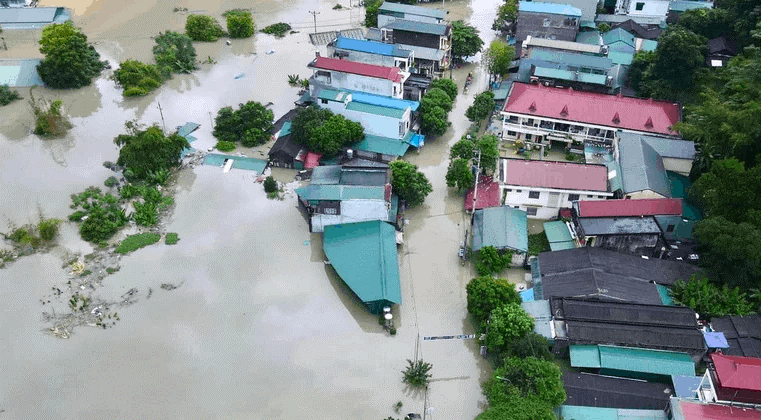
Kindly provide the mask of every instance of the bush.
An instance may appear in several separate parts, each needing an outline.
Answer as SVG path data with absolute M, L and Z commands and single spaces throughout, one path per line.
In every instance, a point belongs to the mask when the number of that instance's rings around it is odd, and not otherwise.
M 104 180 L 104 185 L 109 188 L 113 187 L 119 183 L 115 176 L 110 176 L 105 182 Z
M 529 357 L 524 359 L 508 358 L 503 366 L 495 370 L 492 377 L 482 387 L 490 405 L 495 406 L 510 405 L 515 397 L 526 398 L 535 398 L 554 408 L 560 406 L 566 399 L 566 394 L 562 382 L 562 373 L 559 367 L 551 362 Z
M 528 235 L 528 255 L 533 256 L 538 256 L 542 252 L 546 252 L 551 250 L 550 245 L 545 232 L 540 232 L 540 233 Z
M 480 276 L 489 276 L 494 273 L 498 273 L 509 267 L 512 261 L 512 251 L 502 251 L 502 253 L 492 246 L 487 246 L 480 249 L 477 255 L 476 264 L 476 270 Z
M 230 38 L 247 38 L 252 36 L 255 31 L 255 25 L 250 11 L 244 10 L 232 10 L 225 13 L 227 27 Z
M 266 143 L 270 138 L 270 132 L 273 127 L 274 113 L 270 110 L 265 108 L 261 103 L 250 101 L 245 104 L 240 104 L 239 109 L 234 111 L 232 107 L 225 107 L 220 109 L 216 118 L 213 134 L 219 141 L 235 142 L 239 142 L 246 147 L 253 147 Z
M 269 176 L 265 179 L 264 184 L 264 189 L 266 193 L 270 193 L 277 192 L 278 190 L 278 186 L 277 181 L 271 176 Z
M 157 203 L 150 201 L 146 201 L 144 204 L 137 201 L 133 203 L 133 205 L 136 211 L 134 212 L 133 218 L 138 225 L 145 226 L 155 226 L 158 222 L 158 216 Z
M 456 83 L 449 79 L 441 78 L 435 80 L 430 84 L 429 89 L 437 88 L 442 90 L 449 96 L 452 101 L 457 97 L 458 89 Z
M 81 211 L 76 211 L 67 218 L 71 221 L 78 222 L 82 220 L 82 218 L 88 213 Z
M 274 35 L 277 37 L 283 37 L 286 33 L 292 29 L 290 25 L 286 23 L 281 22 L 273 24 L 266 27 L 261 31 L 264 33 Z
M 507 353 L 514 342 L 524 337 L 533 330 L 534 324 L 534 319 L 524 311 L 519 303 L 511 303 L 497 308 L 492 311 L 489 319 L 484 342 L 490 353 L 494 353 L 498 355 L 503 355 Z
M 121 198 L 124 199 L 130 199 L 137 195 L 138 195 L 138 188 L 131 184 L 127 184 L 123 186 L 122 186 L 119 192 Z
M 178 165 L 181 151 L 189 145 L 185 138 L 176 134 L 166 136 L 160 128 L 155 125 L 144 130 L 134 129 L 128 129 L 130 133 L 117 136 L 114 142 L 121 147 L 117 163 L 125 167 L 125 176 L 129 180 L 149 180 L 156 177 L 163 170 L 168 179 L 169 169 Z
M 126 60 L 120 64 L 119 68 L 114 71 L 113 78 L 124 89 L 123 96 L 131 97 L 134 96 L 142 96 L 158 88 L 168 76 L 168 72 L 164 72 L 156 65 L 143 63 L 136 60 Z
M 165 243 L 167 245 L 172 245 L 176 244 L 179 240 L 178 234 L 176 233 L 168 233 L 166 234 Z
M 160 241 L 160 235 L 156 233 L 142 233 L 140 234 L 130 235 L 120 243 L 114 252 L 122 254 L 126 254 L 133 251 Z
M 36 118 L 34 134 L 45 137 L 55 137 L 63 135 L 72 126 L 65 117 L 61 115 L 62 100 L 54 100 L 50 105 L 48 109 L 44 110 L 38 106 L 32 96 L 32 105 Z
M 235 149 L 236 147 L 235 143 L 234 142 L 226 141 L 218 141 L 215 147 L 218 150 L 224 152 L 229 152 Z
M 157 64 L 163 69 L 167 69 L 172 72 L 185 73 L 189 73 L 196 68 L 196 51 L 192 44 L 192 40 L 186 35 L 170 31 L 158 35 L 155 40 L 157 45 L 153 47 L 153 51 Z
M 186 32 L 186 35 L 195 41 L 214 42 L 220 37 L 224 36 L 225 34 L 223 30 L 215 18 L 204 15 L 188 15 L 185 28 Z
M 38 231 L 40 236 L 43 240 L 48 241 L 52 240 L 57 235 L 59 226 L 62 221 L 57 219 L 48 219 L 42 220 L 38 223 Z
M 123 209 L 119 205 L 119 200 L 111 194 L 107 194 L 103 195 L 99 188 L 94 187 L 90 187 L 81 193 L 72 195 L 72 205 L 70 206 L 75 212 L 69 216 L 69 220 L 74 221 L 81 221 L 86 215 L 87 217 L 80 226 L 80 236 L 85 240 L 97 243 L 101 243 L 113 236 L 128 220 Z M 83 210 L 76 210 L 79 208 Z
M 10 90 L 8 85 L 7 84 L 3 85 L 0 85 L 0 106 L 5 106 L 16 100 L 21 99 L 21 97 L 18 92 Z
M 407 358 L 408 366 L 405 371 L 402 371 L 404 377 L 403 382 L 415 388 L 427 388 L 429 380 L 433 376 L 428 372 L 432 369 L 432 365 L 421 360 L 413 361 Z
M 476 329 L 483 332 L 486 328 L 486 323 L 491 315 L 492 310 L 510 303 L 519 304 L 521 300 L 515 286 L 505 279 L 497 279 L 489 277 L 479 277 L 471 280 L 466 287 L 467 295 L 467 308 L 468 312 L 473 318 L 476 323 Z
M 733 315 L 743 316 L 753 314 L 753 304 L 747 299 L 747 295 L 738 288 L 731 288 L 726 285 L 720 286 L 710 282 L 709 278 L 702 271 L 693 275 L 690 281 L 679 280 L 671 287 L 671 294 L 676 302 L 689 307 L 696 311 L 703 318 Z

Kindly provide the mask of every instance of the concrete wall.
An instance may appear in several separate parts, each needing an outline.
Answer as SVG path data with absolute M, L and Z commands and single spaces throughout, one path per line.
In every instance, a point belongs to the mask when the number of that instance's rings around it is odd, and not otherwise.
M 625 198 L 636 199 L 651 199 L 668 198 L 654 191 L 650 190 L 644 190 L 642 191 L 634 192 L 625 195 Z
M 412 64 L 412 59 L 382 55 L 358 51 L 336 48 L 332 46 L 328 46 L 328 56 L 334 58 L 338 57 L 334 52 L 339 52 L 345 54 L 343 59 L 352 61 L 389 67 L 399 67 L 403 70 L 407 71 Z
M 330 79 L 317 75 L 317 69 L 315 69 L 315 80 L 320 83 L 335 89 L 344 89 L 370 93 L 402 99 L 403 97 L 403 90 L 402 83 L 396 83 L 390 80 L 364 76 L 334 71 L 328 71 L 331 75 Z
M 365 133 L 390 138 L 402 139 L 409 129 L 411 124 L 411 109 L 407 109 L 401 119 L 369 113 L 364 113 L 347 109 L 343 102 L 329 101 L 325 103 L 321 100 L 317 100 L 317 105 L 322 108 L 326 108 L 337 114 L 342 115 L 348 119 L 359 123 L 364 127 Z M 399 129 L 401 124 L 404 129 Z
M 516 37 L 516 41 L 521 42 L 525 40 L 527 35 L 531 35 L 532 37 L 570 41 L 574 41 L 579 30 L 579 23 L 577 18 L 569 18 L 559 15 L 524 12 L 519 12 L 517 20 Z
M 347 223 L 376 220 L 388 221 L 388 208 L 386 202 L 381 200 L 347 200 L 341 202 L 341 215 L 332 215 L 315 213 L 311 215 L 312 232 L 323 232 L 325 226 Z
M 662 157 L 665 169 L 668 171 L 676 172 L 680 174 L 688 177 L 692 167 L 693 160 L 674 158 L 670 158 Z
M 504 205 L 519 208 L 528 212 L 530 208 L 537 208 L 536 215 L 528 214 L 528 218 L 539 219 L 549 219 L 557 216 L 560 208 L 572 208 L 571 194 L 578 194 L 580 197 L 573 199 L 594 200 L 603 200 L 609 197 L 612 197 L 612 193 L 605 192 L 583 191 L 572 192 L 567 190 L 554 190 L 543 188 L 539 188 L 509 185 L 501 185 L 500 188 L 504 198 Z M 539 198 L 529 198 L 530 192 L 539 192 Z

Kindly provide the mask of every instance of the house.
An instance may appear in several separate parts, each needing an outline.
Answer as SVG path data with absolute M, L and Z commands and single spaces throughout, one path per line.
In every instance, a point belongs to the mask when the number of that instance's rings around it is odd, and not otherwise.
M 669 399 L 673 393 L 668 384 L 648 382 L 625 378 L 618 378 L 587 373 L 580 373 L 563 371 L 562 380 L 567 396 L 565 404 L 577 406 L 646 410 L 664 410 L 669 403 Z M 588 420 L 595 417 L 584 417 L 583 420 Z M 563 417 L 568 420 L 570 417 Z
M 705 341 L 697 323 L 697 314 L 689 308 L 683 307 L 604 301 L 575 298 L 561 298 L 550 298 L 551 309 L 554 317 L 555 337 L 553 353 L 558 354 L 564 353 L 570 345 L 581 344 L 602 344 L 686 352 L 697 362 L 705 352 Z
M 754 314 L 747 316 L 734 316 L 716 317 L 711 320 L 711 329 L 718 332 L 722 332 L 726 339 L 729 347 L 721 352 L 728 355 L 761 358 L 761 315 Z
M 515 40 L 522 43 L 529 35 L 535 38 L 544 38 L 565 41 L 574 41 L 579 30 L 579 24 L 583 13 L 579 8 L 564 4 L 549 3 L 529 1 L 519 1 Z
M 378 220 L 395 223 L 398 204 L 398 199 L 391 195 L 390 174 L 387 165 L 380 166 L 376 165 L 368 166 L 328 165 L 314 168 L 309 185 L 295 191 L 308 213 L 310 232 L 322 232 L 326 226 L 354 222 Z
M 362 40 L 339 36 L 327 45 L 328 57 L 387 67 L 398 67 L 403 71 L 409 71 L 413 64 L 414 60 L 414 52 L 402 48 L 397 45 L 368 40 Z
M 709 40 L 707 44 L 708 48 L 708 54 L 706 58 L 706 64 L 711 67 L 719 67 L 726 66 L 729 60 L 733 57 L 737 55 L 740 50 L 736 42 L 733 41 L 724 36 L 723 36 Z
M 471 189 L 466 192 L 464 202 L 464 207 L 466 211 L 473 211 L 474 209 L 481 209 L 500 206 L 502 196 L 499 182 L 494 180 L 492 176 L 484 175 L 479 176 L 477 187 Z
M 546 86 L 572 88 L 576 90 L 586 90 L 605 93 L 619 91 L 624 84 L 626 72 L 622 70 L 607 57 L 603 55 L 591 55 L 587 53 L 544 48 L 540 47 L 530 47 L 520 61 L 517 73 L 516 80 L 525 83 L 540 83 Z M 603 47 L 598 46 L 562 41 L 564 43 L 592 47 L 588 50 L 599 50 Z
M 443 22 L 449 12 L 445 10 L 428 8 L 398 3 L 394 3 L 386 1 L 378 8 L 378 26 L 382 27 L 391 22 L 397 19 L 401 19 L 426 23 L 438 24 Z
M 616 0 L 615 14 L 620 15 L 625 15 L 629 17 L 643 17 L 660 19 L 665 21 L 669 10 L 670 0 Z
M 676 24 L 678 21 L 681 14 L 688 10 L 703 9 L 710 9 L 714 7 L 713 1 L 693 0 L 672 0 L 670 3 L 666 21 L 670 24 Z
M 636 379 L 670 381 L 672 375 L 695 375 L 695 364 L 688 353 L 659 350 L 603 345 L 570 345 L 570 363 L 572 367 L 588 370 L 592 370 L 596 373 L 609 376 L 626 377 Z
M 526 212 L 508 206 L 492 207 L 474 211 L 472 230 L 472 250 L 477 251 L 486 246 L 491 246 L 501 250 L 509 250 L 513 252 L 513 264 L 520 266 L 525 260 L 525 255 L 528 250 L 528 228 Z
M 697 153 L 694 142 L 680 139 L 668 138 L 638 133 L 634 133 L 621 131 L 616 136 L 618 140 L 619 146 L 623 143 L 636 143 L 637 141 L 645 143 L 659 155 L 666 171 L 675 172 L 684 176 L 689 176 L 691 171 L 693 162 Z
M 627 19 L 620 22 L 610 22 L 611 27 L 612 29 L 621 28 L 641 39 L 652 40 L 658 39 L 664 30 L 659 24 L 641 24 L 632 19 L 627 18 Z
M 283 167 L 288 168 L 303 169 L 303 162 L 296 160 L 304 148 L 301 145 L 294 142 L 291 137 L 291 122 L 289 121 L 283 124 L 280 130 L 277 131 L 275 136 L 277 140 L 275 142 L 268 153 L 270 164 L 275 167 Z
M 403 85 L 410 74 L 397 67 L 389 67 L 319 56 L 319 55 L 307 66 L 313 69 L 314 75 L 309 79 L 310 87 L 310 94 L 322 89 L 344 90 L 357 91 L 400 99 L 403 99 Z
M 671 420 L 761 420 L 761 410 L 734 405 L 724 405 L 707 403 L 672 397 L 667 411 Z
M 547 222 L 543 223 L 544 231 L 552 251 L 556 251 L 569 249 L 573 249 L 577 246 L 574 241 L 574 236 L 571 232 L 571 228 L 562 219 L 557 221 Z
M 578 53 L 594 56 L 605 56 L 605 51 L 601 44 L 592 44 L 569 41 L 555 40 L 543 38 L 539 38 L 528 35 L 522 45 L 522 57 L 527 56 L 529 51 L 533 48 Z M 588 31 L 579 34 L 588 33 Z
M 379 220 L 326 226 L 323 237 L 324 251 L 329 263 L 344 282 L 369 309 L 372 314 L 382 314 L 383 308 L 402 303 L 397 250 L 394 227 Z
M 545 219 L 556 217 L 560 208 L 570 208 L 573 202 L 581 198 L 602 200 L 614 195 L 608 188 L 606 167 L 602 165 L 589 165 L 550 161 L 537 161 L 517 159 L 499 159 L 501 177 L 500 184 L 505 205 L 525 210 L 530 218 Z
M 725 355 L 720 353 L 712 353 L 708 355 L 711 362 L 706 374 L 711 390 L 711 395 L 707 400 L 720 401 L 736 403 L 761 404 L 761 358 Z
M 380 41 L 392 43 L 406 50 L 410 50 L 414 53 L 415 67 L 413 72 L 429 77 L 442 72 L 449 67 L 451 58 L 451 44 L 452 30 L 451 25 L 444 23 L 428 23 L 403 19 L 396 19 L 380 27 Z
M 552 140 L 568 144 L 587 142 L 597 143 L 610 146 L 618 131 L 651 134 L 674 138 L 677 134 L 672 127 L 680 121 L 681 113 L 679 104 L 656 100 L 625 97 L 621 95 L 611 95 L 516 82 L 512 84 L 512 88 L 501 114 L 503 118 L 502 138 L 523 141 L 533 144 L 551 145 Z
M 71 19 L 71 13 L 65 7 L 27 7 L 17 4 L 12 5 L 10 4 L 6 7 L 0 7 L 0 25 L 5 29 L 26 29 L 41 28 L 50 24 L 61 24 Z
M 574 406 L 563 404 L 559 409 L 560 418 L 566 420 L 587 420 L 589 419 L 600 420 L 668 420 L 666 413 L 662 410 L 626 409 L 602 407 Z

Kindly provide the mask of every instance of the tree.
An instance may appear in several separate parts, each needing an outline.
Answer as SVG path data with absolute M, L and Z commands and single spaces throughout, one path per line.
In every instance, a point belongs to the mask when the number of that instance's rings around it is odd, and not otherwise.
M 679 15 L 678 25 L 684 28 L 708 39 L 712 39 L 724 35 L 732 37 L 732 22 L 730 22 L 727 10 L 715 8 L 716 9 L 705 9 L 700 8 L 685 11 Z
M 232 106 L 220 109 L 216 118 L 213 134 L 217 139 L 222 141 L 239 142 L 246 147 L 251 147 L 263 144 L 270 138 L 270 132 L 273 127 L 273 123 L 274 115 L 272 111 L 265 108 L 261 103 L 250 101 L 245 104 L 240 104 L 238 110 L 233 110 Z
M 753 41 L 752 34 L 753 29 L 756 28 L 761 16 L 761 12 L 758 8 L 758 2 L 751 0 L 718 0 L 716 3 L 716 8 L 726 10 L 728 15 L 727 21 L 732 31 L 733 38 L 743 47 L 750 45 Z
M 91 80 L 105 68 L 107 62 L 100 60 L 100 56 L 94 48 L 87 44 L 87 36 L 83 34 L 79 28 L 74 27 L 72 23 L 69 21 L 62 24 L 53 24 L 43 28 L 40 43 L 40 52 L 46 56 L 37 67 L 38 75 L 48 87 L 58 89 L 80 88 L 91 84 Z
M 418 171 L 418 167 L 416 165 L 400 160 L 389 163 L 392 173 L 392 189 L 398 197 L 412 207 L 422 204 L 426 196 L 432 192 L 432 186 L 424 174 Z
M 481 51 L 484 44 L 480 37 L 477 29 L 464 23 L 461 19 L 452 23 L 452 56 L 460 58 L 472 56 Z
M 450 123 L 447 119 L 447 111 L 439 107 L 435 107 L 431 108 L 421 108 L 420 114 L 421 122 L 421 130 L 425 135 L 433 137 L 443 135 L 446 131 L 450 124 Z
M 507 358 L 503 366 L 495 370 L 492 376 L 483 386 L 484 393 L 491 406 L 509 405 L 515 396 L 523 398 L 533 398 L 544 402 L 552 408 L 558 408 L 566 399 L 566 395 L 561 378 L 562 373 L 559 367 L 552 362 L 529 357 L 524 359 L 516 358 Z
M 123 89 L 123 95 L 127 97 L 138 96 L 143 96 L 159 87 L 168 76 L 168 73 L 162 73 L 161 69 L 156 65 L 143 63 L 136 60 L 128 60 L 121 63 L 119 67 L 114 71 L 113 78 Z
M 383 0 L 369 0 L 365 2 L 366 13 L 365 18 L 365 26 L 368 28 L 374 28 L 378 26 L 377 18 L 379 10 L 379 8 L 383 2 Z
M 520 339 L 533 330 L 534 324 L 534 319 L 524 311 L 518 303 L 510 303 L 498 307 L 493 310 L 488 321 L 484 343 L 490 352 L 500 355 L 508 352 L 510 347 L 516 340 Z
M 232 38 L 247 38 L 252 36 L 255 31 L 255 25 L 250 11 L 246 10 L 233 10 L 227 11 L 224 15 L 226 18 L 226 23 L 229 35 Z
M 331 116 L 321 125 L 312 131 L 312 136 L 307 143 L 310 150 L 320 153 L 327 159 L 336 155 L 344 148 L 364 139 L 364 130 L 361 124 L 348 120 L 344 117 L 336 114 Z
M 458 93 L 458 89 L 456 84 L 453 80 L 442 78 L 440 78 L 435 80 L 430 84 L 429 89 L 439 89 L 445 92 L 449 97 L 451 101 L 454 101 Z
M 476 96 L 472 105 L 467 109 L 465 114 L 468 119 L 473 122 L 481 121 L 487 118 L 493 112 L 495 107 L 494 95 L 491 91 L 487 91 Z
M 21 97 L 17 91 L 11 91 L 8 85 L 4 84 L 5 85 L 0 85 L 0 106 L 5 106 L 16 100 L 21 99 Z
M 761 285 L 761 229 L 749 223 L 734 223 L 719 216 L 705 219 L 697 223 L 693 230 L 693 237 L 698 243 L 698 250 L 700 254 L 700 265 L 706 269 L 712 278 L 731 287 L 738 286 L 746 290 Z
M 634 55 L 628 75 L 628 83 L 630 87 L 636 91 L 638 96 L 645 97 L 651 96 L 647 85 L 642 83 L 648 78 L 652 76 L 648 72 L 655 60 L 655 52 L 641 50 Z
M 454 144 L 450 150 L 450 159 L 455 159 L 459 158 L 469 160 L 473 157 L 473 151 L 475 148 L 475 144 L 469 139 L 464 136 L 461 140 Z
M 175 133 L 167 137 L 160 128 L 154 125 L 144 130 L 136 129 L 129 134 L 122 134 L 116 137 L 114 143 L 121 147 L 117 163 L 125 167 L 125 176 L 140 180 L 149 179 L 150 175 L 162 170 L 167 170 L 178 165 L 181 151 L 190 146 L 185 138 Z
M 489 47 L 484 54 L 484 60 L 491 75 L 506 75 L 509 71 L 511 62 L 515 59 L 515 48 L 500 40 L 496 40 L 491 42 Z
M 480 276 L 488 276 L 495 273 L 499 273 L 510 266 L 512 259 L 512 251 L 503 251 L 501 252 L 492 246 L 485 246 L 478 251 L 476 262 L 476 270 Z
M 611 30 L 611 28 L 609 24 L 605 22 L 601 22 L 597 27 L 598 31 L 602 34 L 603 34 Z
M 314 129 L 320 126 L 333 115 L 331 111 L 327 109 L 322 109 L 315 106 L 309 106 L 298 113 L 293 120 L 291 130 L 291 139 L 298 144 L 307 145 Z
M 205 15 L 188 15 L 185 27 L 186 35 L 195 41 L 215 42 L 220 37 L 225 35 L 224 31 L 215 18 Z
M 446 175 L 446 182 L 448 187 L 457 187 L 459 193 L 472 187 L 474 184 L 475 176 L 471 169 L 470 161 L 462 158 L 458 158 L 451 162 Z
M 535 398 L 521 398 L 516 396 L 510 398 L 510 402 L 506 404 L 494 405 L 491 406 L 477 417 L 476 420 L 555 420 L 557 419 L 551 407 L 546 403 Z
M 499 152 L 498 148 L 499 140 L 495 135 L 485 135 L 479 139 L 476 145 L 477 150 L 479 150 L 481 154 L 480 161 L 480 166 L 482 170 L 490 173 L 495 171 L 497 167 L 497 162 L 499 158 Z
M 429 381 L 432 376 L 429 372 L 432 368 L 432 365 L 421 360 L 413 361 L 407 358 L 408 366 L 402 373 L 404 373 L 403 382 L 415 388 L 427 388 Z
M 761 230 L 761 165 L 747 170 L 742 163 L 735 159 L 724 159 L 713 163 L 709 172 L 703 174 L 693 185 L 692 192 L 702 206 L 707 215 L 711 217 L 721 216 L 729 221 L 736 223 L 749 222 Z
M 278 190 L 278 186 L 277 181 L 271 176 L 269 176 L 265 179 L 264 184 L 264 191 L 267 193 L 273 193 L 277 191 Z
M 161 33 L 155 38 L 156 44 L 153 48 L 153 52 L 157 63 L 160 67 L 169 68 L 171 72 L 184 73 L 189 73 L 196 69 L 196 51 L 192 44 L 192 40 L 186 35 L 170 31 L 166 31 L 165 33 Z
M 486 323 L 489 319 L 493 310 L 508 304 L 518 304 L 522 301 L 515 288 L 515 286 L 505 279 L 488 277 L 478 277 L 471 280 L 466 287 L 467 297 L 467 308 L 468 312 L 473 318 L 476 323 L 476 328 L 480 331 L 486 330 Z
M 508 354 L 510 357 L 523 358 L 533 357 L 540 360 L 553 361 L 553 356 L 549 349 L 551 348 L 549 341 L 544 337 L 532 331 L 522 338 L 514 341 L 509 347 Z
M 421 108 L 424 110 L 428 110 L 432 109 L 436 107 L 440 107 L 448 113 L 452 108 L 452 99 L 444 90 L 437 88 L 431 88 L 433 89 L 428 89 L 424 95 L 421 99 Z
M 506 0 L 498 9 L 497 16 L 492 25 L 492 29 L 505 32 L 510 30 L 517 19 L 518 9 L 518 0 Z
M 698 272 L 691 277 L 690 281 L 679 280 L 671 287 L 671 293 L 675 301 L 696 311 L 703 319 L 731 315 L 745 316 L 753 313 L 753 305 L 748 298 L 746 293 L 741 292 L 739 288 L 731 288 L 726 285 L 718 286 L 710 281 L 707 275 L 703 272 Z
M 695 71 L 704 66 L 706 51 L 706 39 L 690 31 L 679 27 L 670 28 L 659 38 L 652 69 L 654 77 L 665 81 L 675 88 L 681 90 L 691 88 L 694 80 Z

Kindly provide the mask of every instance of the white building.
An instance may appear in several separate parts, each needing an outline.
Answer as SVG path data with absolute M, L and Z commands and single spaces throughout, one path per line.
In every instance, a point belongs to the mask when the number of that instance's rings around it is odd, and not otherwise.
M 318 56 L 307 66 L 313 69 L 314 73 L 310 80 L 310 86 L 314 87 L 327 88 L 338 90 L 349 90 L 369 93 L 401 99 L 404 93 L 403 84 L 410 74 L 397 67 L 389 67 Z
M 587 200 L 604 200 L 614 196 L 609 190 L 607 168 L 602 165 L 587 165 L 563 162 L 514 159 L 500 159 L 500 186 L 504 199 L 504 205 L 525 210 L 529 218 L 546 219 L 557 217 L 561 208 L 572 208 L 572 202 L 582 199 Z
M 666 19 L 671 1 L 669 0 L 617 0 L 615 8 L 615 14 L 621 15 L 625 15 L 633 17 L 656 18 Z
M 385 43 L 376 41 L 347 38 L 339 36 L 327 45 L 328 56 L 332 58 L 339 58 L 351 61 L 389 67 L 399 67 L 400 70 L 407 71 L 413 66 L 414 60 L 414 54 L 411 50 L 402 48 L 398 45 Z
M 378 98 L 354 100 L 354 96 L 351 92 L 314 88 L 311 94 L 315 102 L 319 107 L 328 109 L 334 113 L 341 115 L 348 119 L 359 123 L 364 127 L 365 133 L 388 138 L 401 139 L 405 137 L 412 125 L 412 107 L 416 102 L 400 100 L 389 98 Z M 359 94 L 355 96 L 367 97 L 365 95 Z

